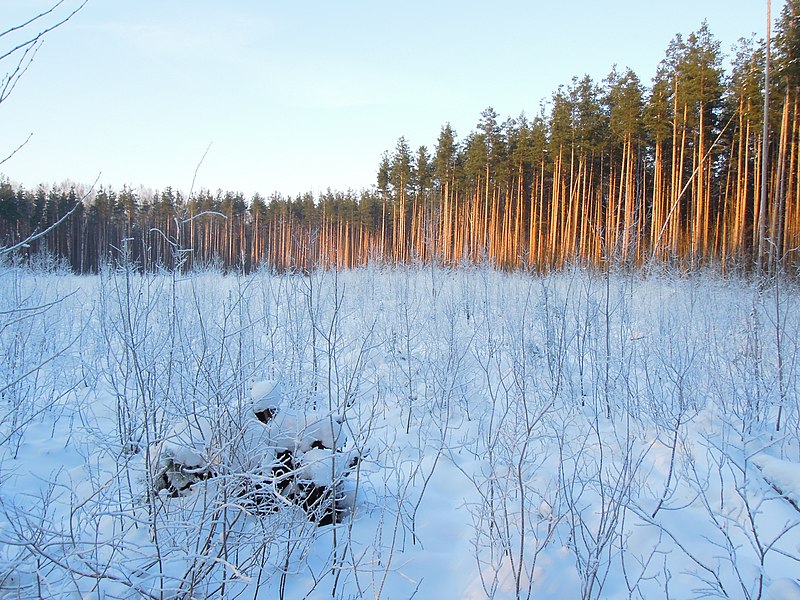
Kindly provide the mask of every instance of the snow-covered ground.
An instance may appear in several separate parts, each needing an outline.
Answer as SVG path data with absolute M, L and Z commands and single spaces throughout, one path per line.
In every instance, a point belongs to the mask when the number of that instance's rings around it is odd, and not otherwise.
M 455 271 L 424 268 L 238 276 L 208 272 L 143 276 L 121 269 L 90 277 L 2 268 L 0 284 L 0 598 L 565 598 L 800 598 L 800 355 L 800 293 L 785 281 L 777 287 L 705 276 L 599 274 L 576 270 L 543 277 L 476 269 Z

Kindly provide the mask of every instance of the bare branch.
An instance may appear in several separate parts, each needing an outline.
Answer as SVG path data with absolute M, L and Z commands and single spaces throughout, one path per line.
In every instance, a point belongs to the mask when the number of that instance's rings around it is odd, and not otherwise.
M 29 142 L 33 135 L 33 133 L 30 133 L 27 138 L 8 155 L 0 161 L 0 165 L 1 165 L 8 161 L 22 149 Z
M 0 33 L 0 37 L 4 36 L 15 31 L 20 30 L 24 28 L 37 20 L 46 16 L 56 10 L 65 0 L 58 0 L 51 8 L 31 18 L 27 21 L 19 25 L 13 26 L 4 32 Z
M 0 103 L 7 99 L 19 80 L 33 61 L 46 35 L 65 24 L 87 4 L 89 0 L 84 0 L 65 17 L 24 41 L 20 42 L 11 49 L 0 55 L 0 62 L 19 52 L 23 52 L 14 68 L 3 77 L 3 85 L 0 94 Z M 59 0 L 48 10 L 40 13 L 22 24 L 12 27 L 0 34 L 0 38 L 15 31 L 21 31 L 36 21 L 48 15 L 58 8 L 66 0 Z
M 210 149 L 213 142 L 210 142 L 195 169 L 189 194 L 190 199 L 194 190 L 196 178 L 200 168 L 204 161 Z
M 1 61 L 25 47 L 31 46 L 42 39 L 46 35 L 66 23 L 86 5 L 89 0 L 83 0 L 83 2 L 69 14 L 66 17 L 41 31 L 33 37 L 19 44 L 4 54 L 0 55 L 0 61 Z M 58 5 L 64 1 L 60 0 L 52 9 L 33 18 L 29 23 L 51 12 Z M 20 29 L 26 25 L 22 25 L 7 31 L 3 35 L 15 29 Z

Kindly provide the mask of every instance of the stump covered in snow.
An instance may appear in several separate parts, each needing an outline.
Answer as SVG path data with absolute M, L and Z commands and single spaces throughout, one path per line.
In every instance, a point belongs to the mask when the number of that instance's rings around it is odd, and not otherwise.
M 274 380 L 263 380 L 254 382 L 251 389 L 252 409 L 258 421 L 265 424 L 269 422 L 276 413 L 280 406 L 281 402 L 281 387 L 279 382 Z
M 197 483 L 208 479 L 212 473 L 208 462 L 192 449 L 162 442 L 150 449 L 150 462 L 154 472 L 152 485 L 155 492 L 159 493 L 164 489 L 169 497 L 185 496 L 191 493 L 193 486 Z
M 347 438 L 343 430 L 344 419 L 330 413 L 313 409 L 291 409 L 282 407 L 279 385 L 273 382 L 257 382 L 253 387 L 253 412 L 264 427 L 267 443 L 267 449 L 259 492 L 265 487 L 271 489 L 279 502 L 290 503 L 303 509 L 310 519 L 320 525 L 338 522 L 352 509 L 352 494 L 348 493 L 345 480 L 361 459 L 355 451 L 345 451 Z
M 362 459 L 356 451 L 346 449 L 347 439 L 343 429 L 344 419 L 326 411 L 283 407 L 281 384 L 273 380 L 256 381 L 252 387 L 250 406 L 237 433 L 238 440 L 223 440 L 214 465 L 205 457 L 209 455 L 207 444 L 210 434 L 205 427 L 198 428 L 194 438 L 183 431 L 152 447 L 150 460 L 154 492 L 166 491 L 166 496 L 175 497 L 191 494 L 198 484 L 212 477 L 224 475 L 233 486 L 232 491 L 246 511 L 261 514 L 278 511 L 287 506 L 300 507 L 313 522 L 320 526 L 340 522 L 352 509 L 354 498 L 347 478 Z

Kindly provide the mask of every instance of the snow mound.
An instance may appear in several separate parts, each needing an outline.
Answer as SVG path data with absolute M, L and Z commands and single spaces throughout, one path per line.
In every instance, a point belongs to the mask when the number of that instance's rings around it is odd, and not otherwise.
M 763 454 L 754 457 L 753 462 L 759 469 L 770 484 L 781 494 L 793 503 L 796 507 L 800 505 L 800 464 L 786 460 L 782 460 L 772 456 Z
M 800 584 L 795 580 L 787 578 L 781 578 L 774 581 L 769 587 L 764 596 L 764 600 L 800 600 Z

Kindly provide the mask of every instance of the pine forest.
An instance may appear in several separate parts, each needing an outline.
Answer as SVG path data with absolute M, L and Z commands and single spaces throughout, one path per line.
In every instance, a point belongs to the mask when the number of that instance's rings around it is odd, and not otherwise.
M 278 271 L 357 267 L 366 264 L 488 264 L 502 269 L 544 272 L 570 265 L 637 267 L 663 263 L 689 270 L 711 266 L 724 272 L 748 272 L 760 266 L 794 272 L 800 261 L 800 0 L 788 0 L 778 17 L 770 49 L 771 71 L 765 104 L 765 41 L 743 39 L 728 57 L 705 23 L 691 35 L 675 35 L 649 86 L 633 71 L 616 67 L 599 83 L 588 76 L 575 77 L 529 114 L 507 119 L 486 107 L 473 131 L 460 138 L 448 123 L 441 128 L 434 148 L 414 147 L 403 137 L 378 160 L 376 183 L 370 190 L 310 193 L 293 198 L 201 189 L 185 195 L 170 188 L 158 191 L 67 185 L 26 189 L 5 179 L 0 186 L 0 244 L 8 247 L 62 220 L 61 225 L 23 249 L 29 256 L 46 254 L 68 262 L 73 271 L 89 273 L 124 255 L 146 270 L 159 266 L 187 268 L 210 264 L 246 271 L 262 266 Z M 770 109 L 764 125 L 764 105 Z

